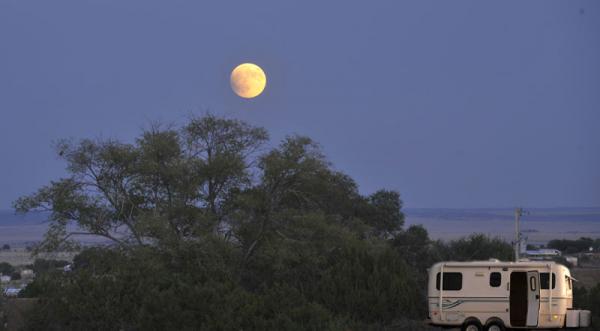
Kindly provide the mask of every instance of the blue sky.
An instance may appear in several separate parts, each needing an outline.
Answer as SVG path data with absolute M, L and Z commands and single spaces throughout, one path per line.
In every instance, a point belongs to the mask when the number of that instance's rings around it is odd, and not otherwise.
M 13 200 L 65 174 L 50 145 L 59 138 L 116 138 L 129 141 L 152 122 L 182 123 L 190 115 L 207 111 L 241 119 L 270 130 L 274 143 L 289 133 L 307 134 L 319 142 L 335 166 L 355 178 L 364 194 L 383 187 L 400 191 L 407 207 L 531 207 L 600 206 L 600 1 L 282 1 L 200 1 L 108 0 L 40 1 L 0 0 L 0 208 L 9 208 Z M 256 62 L 267 72 L 268 84 L 263 95 L 246 101 L 232 94 L 227 77 L 235 65 L 244 62 Z

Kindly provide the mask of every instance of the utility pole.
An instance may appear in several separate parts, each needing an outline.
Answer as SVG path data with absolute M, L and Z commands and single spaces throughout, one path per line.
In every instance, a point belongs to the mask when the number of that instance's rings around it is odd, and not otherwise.
M 524 213 L 524 209 L 519 207 L 515 209 L 515 243 L 514 247 L 515 253 L 515 261 L 518 262 L 520 258 L 521 243 L 520 222 L 520 218 Z
M 520 250 L 520 239 L 519 222 L 522 210 L 521 208 L 516 208 L 515 211 L 515 239 L 514 248 L 515 258 L 515 262 L 518 262 L 519 258 Z

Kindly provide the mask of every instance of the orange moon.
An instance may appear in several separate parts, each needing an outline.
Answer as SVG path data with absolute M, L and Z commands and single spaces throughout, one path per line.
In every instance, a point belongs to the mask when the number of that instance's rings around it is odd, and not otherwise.
M 243 63 L 234 68 L 231 74 L 230 81 L 232 90 L 239 96 L 243 98 L 248 98 L 248 99 L 256 97 L 262 93 L 266 86 L 267 79 L 265 73 L 258 65 L 251 63 Z

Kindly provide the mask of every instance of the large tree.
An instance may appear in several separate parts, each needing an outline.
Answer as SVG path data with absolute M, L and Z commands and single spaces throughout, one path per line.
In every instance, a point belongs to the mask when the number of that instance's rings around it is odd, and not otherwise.
M 268 151 L 263 149 L 268 137 L 265 131 L 242 122 L 209 115 L 192 119 L 180 128 L 153 126 L 132 143 L 87 140 L 60 142 L 57 153 L 67 162 L 67 176 L 14 203 L 19 211 L 47 210 L 51 226 L 42 249 L 62 249 L 76 233 L 101 236 L 116 244 L 110 247 L 86 249 L 76 258 L 72 273 L 54 273 L 38 277 L 27 293 L 40 297 L 37 313 L 30 320 L 30 329 L 61 330 L 96 329 L 100 330 L 181 329 L 237 330 L 244 329 L 355 329 L 380 328 L 402 318 L 420 316 L 425 306 L 417 303 L 422 293 L 413 270 L 407 265 L 408 254 L 390 244 L 409 240 L 417 248 L 428 236 L 412 230 L 401 240 L 403 220 L 398 192 L 382 190 L 368 196 L 361 195 L 354 180 L 331 165 L 318 145 L 306 136 L 289 136 Z
M 148 244 L 154 241 L 170 241 L 193 237 L 217 231 L 224 219 L 223 201 L 234 192 L 244 189 L 251 184 L 254 154 L 268 138 L 267 131 L 239 121 L 208 115 L 191 119 L 189 124 L 180 129 L 156 126 L 144 131 L 134 143 L 123 143 L 112 140 L 100 140 L 60 141 L 56 147 L 58 156 L 66 161 L 68 177 L 52 182 L 31 195 L 20 198 L 14 203 L 17 212 L 48 211 L 50 224 L 42 249 L 52 250 L 68 248 L 73 243 L 72 236 L 92 235 L 103 237 L 123 247 Z

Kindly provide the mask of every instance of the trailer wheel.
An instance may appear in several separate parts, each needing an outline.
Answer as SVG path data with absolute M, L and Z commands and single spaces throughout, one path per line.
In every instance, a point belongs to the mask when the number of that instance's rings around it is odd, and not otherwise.
M 469 319 L 464 322 L 462 326 L 462 331 L 482 331 L 483 329 L 483 327 L 481 323 L 477 319 L 473 318 L 474 319 Z
M 485 331 L 505 331 L 505 327 L 502 321 L 495 320 L 487 323 L 485 327 Z

